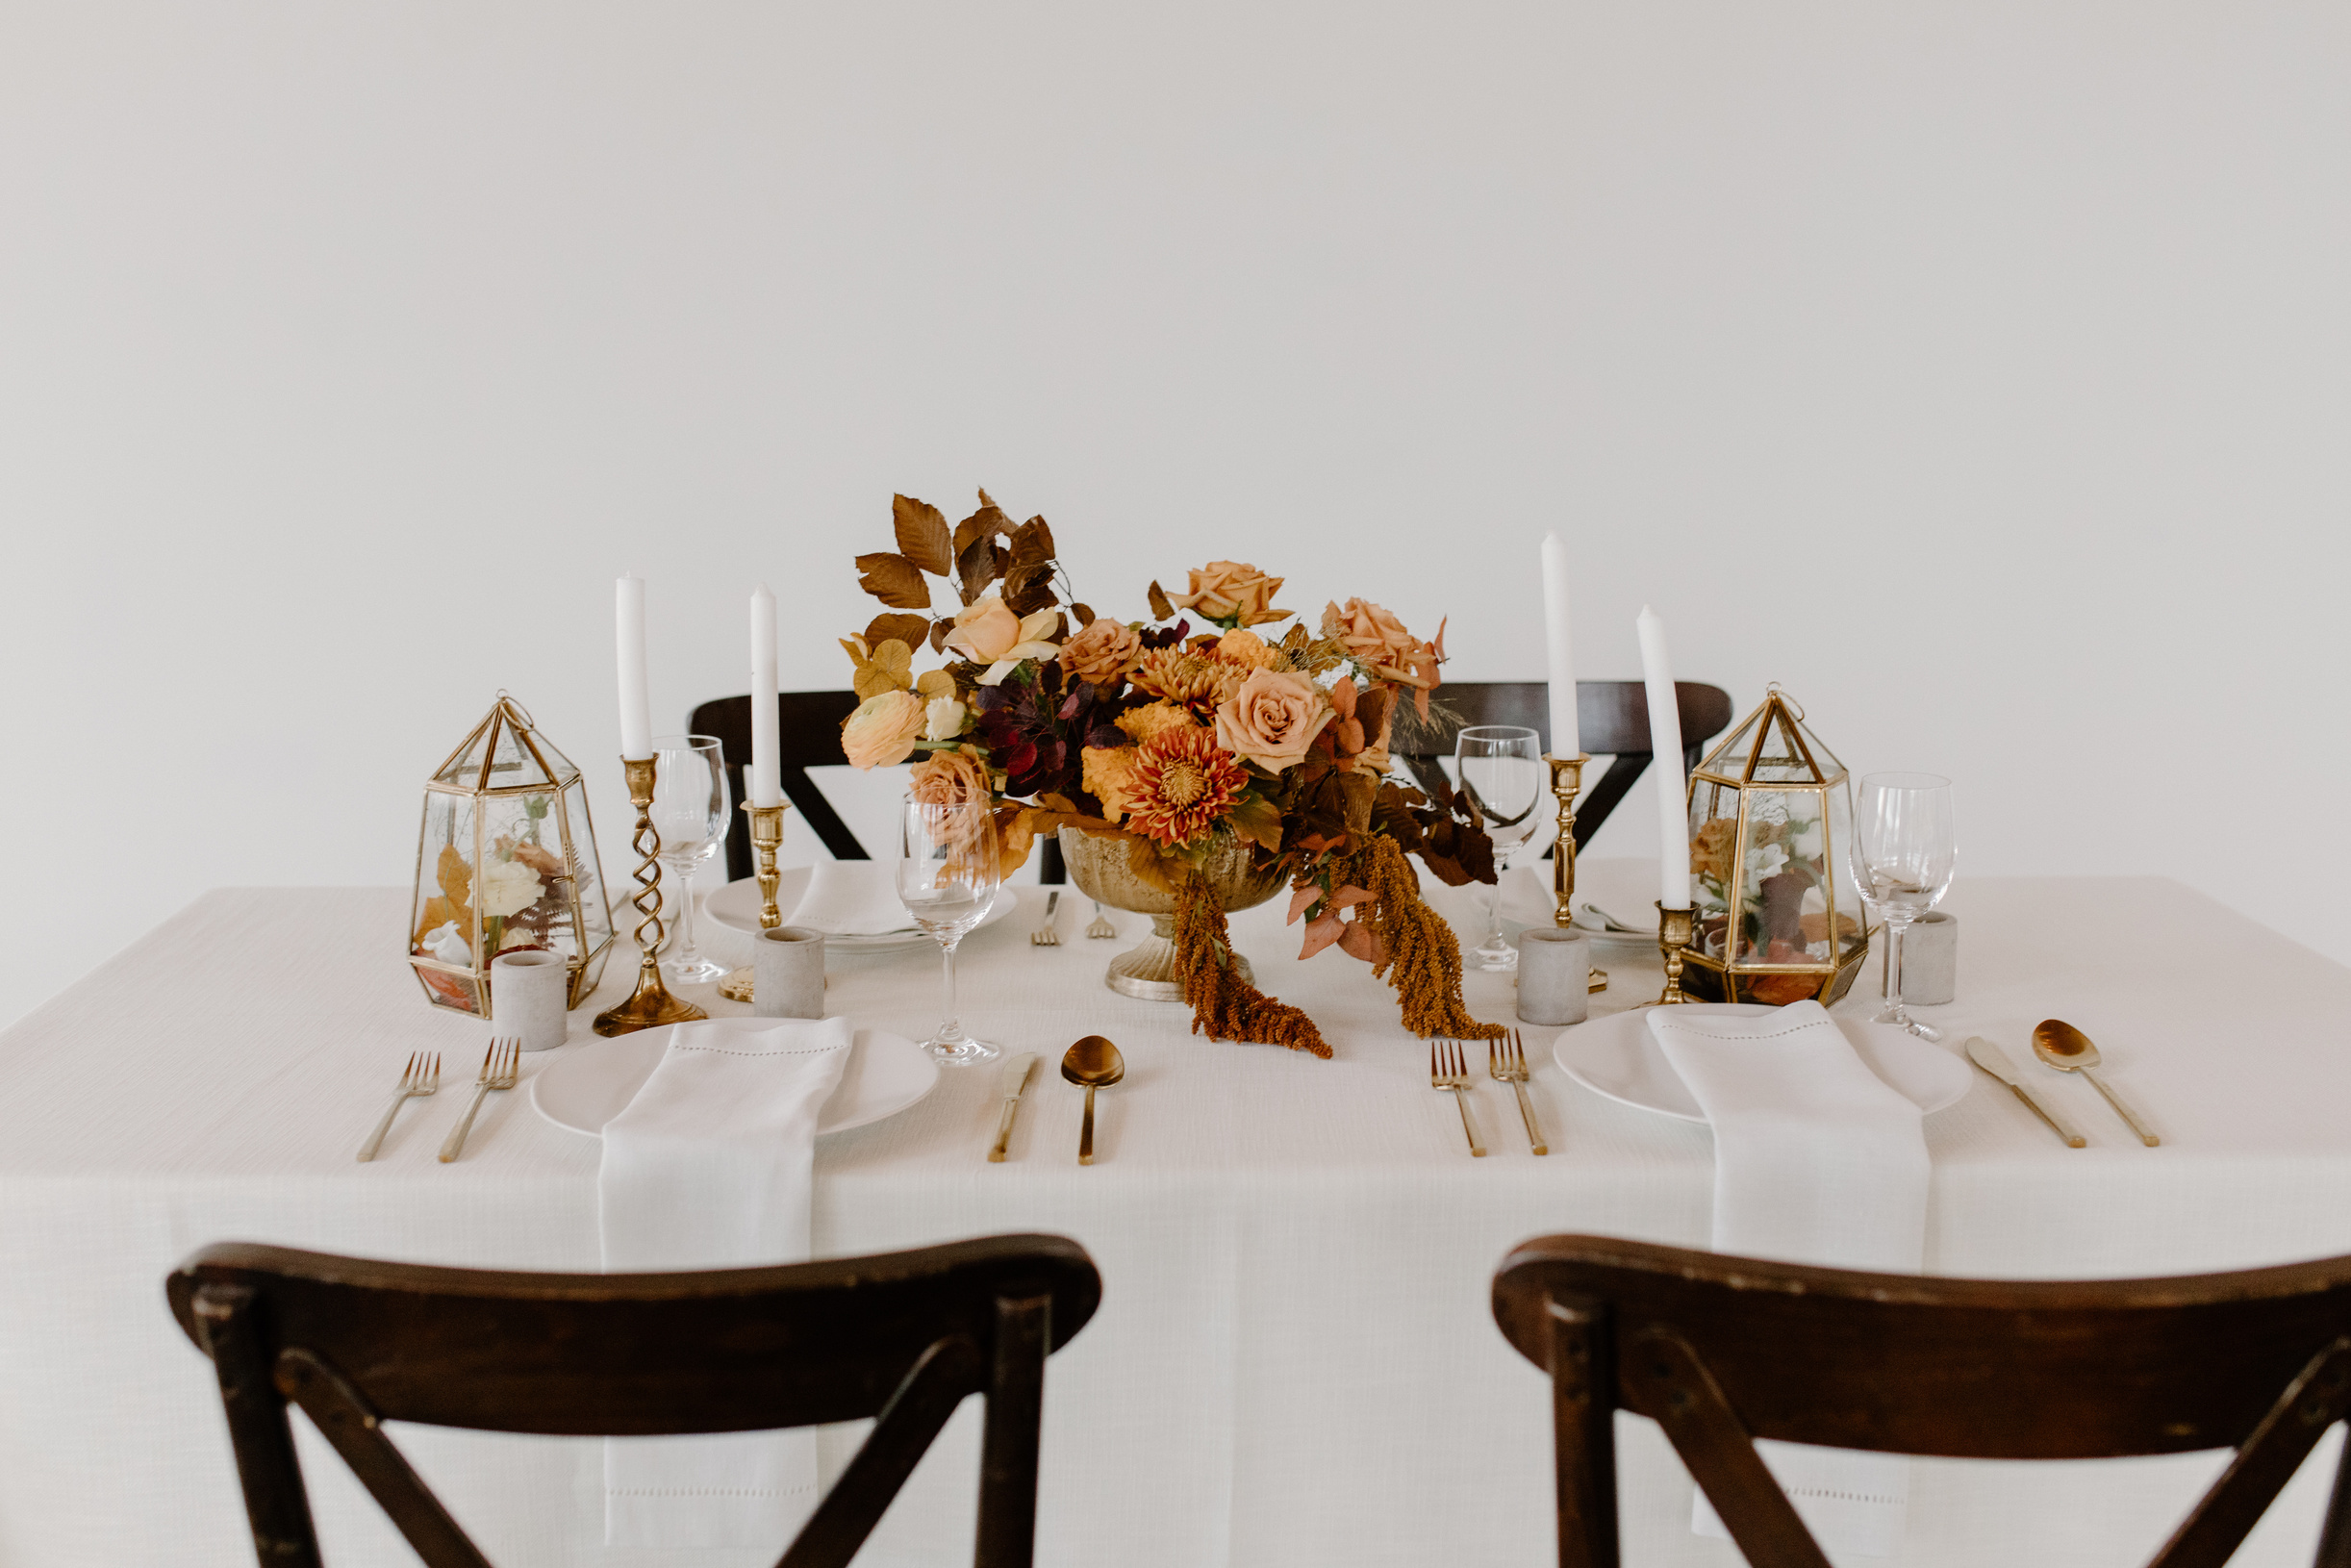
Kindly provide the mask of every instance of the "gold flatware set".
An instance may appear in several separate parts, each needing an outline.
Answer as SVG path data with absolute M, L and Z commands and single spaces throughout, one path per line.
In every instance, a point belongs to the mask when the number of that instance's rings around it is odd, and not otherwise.
M 1078 1164 L 1094 1164 L 1095 1092 L 1122 1081 L 1125 1073 L 1123 1056 L 1114 1043 L 1103 1037 L 1090 1034 L 1072 1044 L 1059 1065 L 1062 1078 L 1086 1091 L 1078 1151 Z M 1013 1126 L 1027 1088 L 1034 1079 L 1039 1059 L 1035 1053 L 1022 1053 L 1008 1059 L 999 1072 L 999 1086 L 1002 1103 L 997 1133 L 986 1156 L 990 1163 L 1005 1162 Z
M 1488 1077 L 1510 1086 L 1515 1095 L 1533 1155 L 1546 1155 L 1550 1151 L 1526 1085 L 1533 1079 L 1520 1032 L 1512 1027 L 1504 1037 L 1487 1040 Z M 1468 1069 L 1464 1044 L 1458 1040 L 1441 1037 L 1430 1039 L 1430 1088 L 1454 1095 L 1471 1156 L 1482 1158 L 1488 1153 L 1470 1107 L 1469 1095 L 1476 1079 Z
M 2036 1025 L 2031 1034 L 2035 1054 L 2043 1064 L 2059 1072 L 2086 1078 L 2145 1147 L 2158 1147 L 2161 1140 L 2095 1071 L 2103 1061 L 2097 1048 L 2081 1030 L 2061 1020 L 2048 1019 Z M 1975 1065 L 2005 1084 L 2070 1148 L 2086 1147 L 2088 1140 L 2056 1110 L 2028 1088 L 2021 1074 L 2004 1049 L 1979 1035 L 1965 1042 L 1965 1053 Z
M 474 1097 L 439 1153 L 441 1163 L 456 1160 L 484 1099 L 490 1092 L 513 1088 L 518 1079 L 519 1041 L 499 1037 L 491 1043 L 476 1079 Z M 360 1163 L 374 1160 L 402 1105 L 411 1098 L 427 1098 L 438 1092 L 441 1065 L 440 1054 L 419 1052 L 411 1054 L 390 1106 L 356 1154 Z

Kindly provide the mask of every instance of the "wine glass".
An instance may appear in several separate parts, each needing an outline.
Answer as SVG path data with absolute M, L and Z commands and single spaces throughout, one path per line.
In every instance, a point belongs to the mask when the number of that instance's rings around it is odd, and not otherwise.
M 1941 1032 L 1912 1019 L 1904 1007 L 1901 991 L 1903 938 L 1909 925 L 1938 902 L 1951 882 L 1957 858 L 1950 779 L 1934 774 L 1896 772 L 1866 775 L 1860 780 L 1857 833 L 1862 893 L 1882 913 L 1890 942 L 1884 973 L 1883 1009 L 1873 1021 L 1898 1025 L 1927 1040 L 1940 1040 Z
M 1539 823 L 1538 808 L 1546 793 L 1547 780 L 1540 735 L 1535 729 L 1522 726 L 1483 725 L 1461 728 L 1456 737 L 1456 763 L 1461 785 L 1495 848 L 1496 880 L 1487 891 L 1487 931 L 1474 955 L 1482 971 L 1511 971 L 1517 966 L 1518 952 L 1504 938 L 1500 906 L 1500 878 L 1511 853 L 1530 841 Z
M 945 1020 L 923 1048 L 935 1060 L 949 1066 L 971 1066 L 999 1056 L 999 1048 L 969 1036 L 957 1021 L 955 953 L 958 943 L 988 912 L 1000 881 L 998 835 L 990 803 L 930 804 L 907 798 L 901 812 L 901 855 L 896 872 L 898 895 L 914 923 L 939 942 L 944 956 Z
M 648 815 L 660 841 L 659 856 L 678 892 L 677 912 L 660 967 L 670 979 L 688 984 L 714 980 L 727 973 L 726 967 L 707 959 L 698 950 L 695 931 L 694 874 L 722 847 L 731 804 L 720 739 L 697 734 L 657 737 L 655 787 Z

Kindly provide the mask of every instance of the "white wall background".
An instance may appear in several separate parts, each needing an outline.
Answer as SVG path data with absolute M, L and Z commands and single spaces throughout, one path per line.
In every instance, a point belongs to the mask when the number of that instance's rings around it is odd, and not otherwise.
M 1143 581 L 1218 555 L 1287 572 L 1298 607 L 1358 592 L 1428 627 L 1449 613 L 1456 679 L 1539 672 L 1534 540 L 1555 525 L 1578 551 L 1579 656 L 1589 676 L 1637 673 L 1631 620 L 1645 598 L 1670 619 L 1682 674 L 1728 685 L 1742 707 L 1782 679 L 1851 764 L 1955 774 L 1967 873 L 2162 871 L 2349 960 L 2334 808 L 2351 754 L 2339 710 L 2351 443 L 2351 11 L 2329 0 L 1452 4 L 659 6 L 0 0 L 0 797 L 10 874 L 0 1022 L 19 1014 L 210 885 L 406 882 L 423 777 L 504 685 L 592 771 L 608 872 L 622 870 L 608 580 L 631 566 L 650 577 L 657 723 L 744 684 L 743 597 L 763 577 L 783 600 L 787 683 L 845 685 L 832 637 L 865 621 L 847 557 L 885 544 L 894 488 L 961 513 L 974 484 L 1051 521 L 1089 600 L 1137 613 Z M 1597 851 L 1639 852 L 1655 819 L 1636 800 Z

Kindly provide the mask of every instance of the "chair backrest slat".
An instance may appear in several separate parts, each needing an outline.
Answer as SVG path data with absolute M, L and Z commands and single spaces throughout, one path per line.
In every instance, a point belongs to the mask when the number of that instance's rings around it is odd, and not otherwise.
M 2099 1281 L 2002 1281 L 1883 1275 L 1775 1263 L 1602 1237 L 1555 1236 L 1525 1244 L 1506 1258 L 1493 1284 L 1494 1316 L 1514 1348 L 1553 1373 L 1563 1564 L 1614 1563 L 1613 1514 L 1595 1501 L 1614 1461 L 1598 1448 L 1600 1401 L 1658 1421 L 1752 1561 L 1819 1561 L 1793 1511 L 1755 1456 L 1754 1438 L 1930 1456 L 2027 1459 L 2121 1457 L 2236 1447 L 2239 1455 L 2158 1560 L 2162 1568 L 2214 1568 L 2228 1557 L 2326 1429 L 2351 1411 L 2351 1257 L 2219 1275 Z M 2330 1516 L 2331 1568 L 2351 1568 L 2351 1496 L 2339 1485 Z
M 1586 754 L 1610 756 L 1606 770 L 1584 780 L 1585 790 L 1577 811 L 1576 838 L 1579 848 L 1585 845 L 1650 765 L 1653 756 L 1644 684 L 1637 681 L 1578 681 L 1578 736 Z M 1441 685 L 1436 701 L 1451 717 L 1422 728 L 1400 715 L 1393 749 L 1429 794 L 1450 789 L 1438 759 L 1452 754 L 1458 729 L 1479 725 L 1514 725 L 1537 729 L 1547 752 L 1552 744 L 1546 682 L 1467 683 Z M 1728 727 L 1732 714 L 1729 695 L 1716 686 L 1677 681 L 1676 695 L 1682 736 L 1685 771 L 1697 764 L 1706 744 Z
M 386 1420 L 530 1433 L 618 1436 L 761 1430 L 879 1417 L 867 1444 L 813 1517 L 788 1560 L 806 1568 L 845 1565 L 961 1400 L 984 1391 L 989 1408 L 980 1521 L 982 1568 L 1016 1568 L 1029 1561 L 1044 1360 L 1088 1323 L 1100 1301 L 1100 1277 L 1081 1247 L 1058 1236 L 1000 1236 L 893 1254 L 771 1268 L 637 1276 L 509 1273 L 393 1264 L 240 1243 L 204 1249 L 167 1278 L 167 1299 L 186 1331 L 215 1360 L 252 1524 L 265 1562 L 315 1565 L 317 1552 L 284 1406 L 298 1402 L 432 1568 L 486 1568 L 482 1558 L 380 1429 Z

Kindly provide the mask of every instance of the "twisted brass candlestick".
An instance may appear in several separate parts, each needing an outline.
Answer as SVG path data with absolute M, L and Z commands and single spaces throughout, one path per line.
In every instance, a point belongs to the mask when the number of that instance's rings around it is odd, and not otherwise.
M 1665 983 L 1656 1004 L 1662 1005 L 1692 1002 L 1693 999 L 1684 995 L 1681 987 L 1681 978 L 1684 965 L 1683 952 L 1692 943 L 1695 932 L 1695 908 L 1669 909 L 1659 900 L 1656 905 L 1659 912 L 1659 947 L 1664 958 Z
M 1555 925 L 1564 929 L 1573 925 L 1576 844 L 1574 833 L 1576 801 L 1580 793 L 1580 773 L 1590 756 L 1580 752 L 1571 759 L 1546 754 L 1551 771 L 1553 791 L 1558 803 L 1558 831 L 1555 853 Z M 1595 993 L 1605 989 L 1609 979 L 1604 969 L 1590 968 L 1588 990 Z
M 664 938 L 658 832 L 652 826 L 649 812 L 654 794 L 657 761 L 653 758 L 635 760 L 623 758 L 627 786 L 638 815 L 631 845 L 642 858 L 634 876 L 641 888 L 630 899 L 642 916 L 634 933 L 642 953 L 639 980 L 633 996 L 594 1019 L 593 1031 L 601 1036 L 617 1036 L 667 1024 L 707 1018 L 705 1010 L 673 997 L 668 990 L 659 972 L 658 953 Z
M 780 875 L 775 861 L 784 831 L 784 814 L 789 808 L 788 801 L 765 807 L 746 803 L 743 807 L 749 819 L 749 833 L 756 858 L 755 873 L 762 897 L 760 923 L 763 930 L 776 929 L 783 924 L 776 898 Z M 754 971 L 747 967 L 734 970 L 720 980 L 719 993 L 726 999 L 748 1003 L 754 1000 Z

